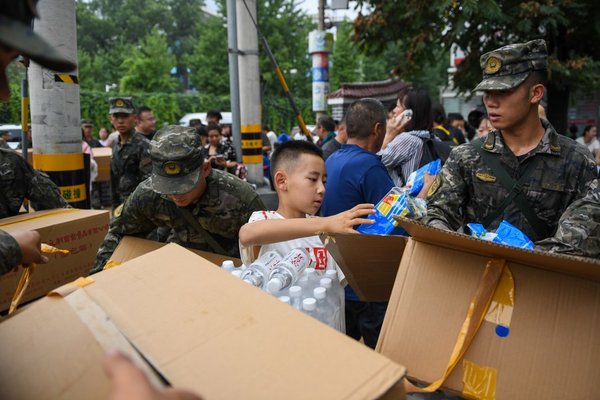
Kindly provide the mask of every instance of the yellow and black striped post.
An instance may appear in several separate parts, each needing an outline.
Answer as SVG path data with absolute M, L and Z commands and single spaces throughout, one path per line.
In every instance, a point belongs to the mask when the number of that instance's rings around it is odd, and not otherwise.
M 42 171 L 49 175 L 52 181 L 57 184 L 64 199 L 74 208 L 89 208 L 89 201 L 86 186 L 84 157 L 82 153 L 64 154 L 37 154 L 33 153 L 33 164 L 34 168 Z
M 242 163 L 246 164 L 263 164 L 262 151 L 262 126 L 259 124 L 252 124 L 250 125 L 241 125 L 241 130 Z

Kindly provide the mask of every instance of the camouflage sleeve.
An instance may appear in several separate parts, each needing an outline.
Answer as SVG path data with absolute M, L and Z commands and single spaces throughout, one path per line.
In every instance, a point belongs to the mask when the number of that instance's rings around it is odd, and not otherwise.
M 152 171 L 152 165 L 149 151 L 150 147 L 150 142 L 146 139 L 141 142 L 139 156 L 139 178 L 140 182 L 148 178 Z
M 112 163 L 111 164 L 110 180 L 111 196 L 111 205 L 113 209 L 113 210 L 118 206 L 120 205 L 120 201 L 117 188 L 118 190 L 119 181 L 116 175 L 113 170 Z
M 582 170 L 577 181 L 578 184 L 577 189 L 577 194 L 576 198 L 578 199 L 582 198 L 588 194 L 590 189 L 593 182 L 597 177 L 598 173 L 595 160 L 589 153 L 585 153 L 584 160 L 581 164 L 582 166 Z
M 556 234 L 551 238 L 545 239 L 536 243 L 536 249 L 546 251 L 576 255 L 596 258 L 600 257 L 600 185 L 597 178 L 592 183 L 585 197 L 572 203 L 561 217 L 558 226 Z
M 451 153 L 445 164 L 427 193 L 427 215 L 423 217 L 422 222 L 435 227 L 443 229 L 456 231 L 463 226 L 463 207 L 466 202 L 467 192 L 467 187 L 459 161 L 462 160 L 466 149 L 462 146 L 454 149 Z
M 152 214 L 152 202 L 148 200 L 148 196 L 139 186 L 129 197 L 122 206 L 116 208 L 110 224 L 108 233 L 99 248 L 95 262 L 90 273 L 95 273 L 101 271 L 106 263 L 110 258 L 118 245 L 122 237 L 126 235 L 145 237 L 157 226 L 147 217 L 147 213 Z
M 32 207 L 36 210 L 43 210 L 57 208 L 71 208 L 61 195 L 59 188 L 46 174 L 40 171 L 34 170 L 33 172 L 30 189 L 28 195 L 28 197 L 31 202 Z
M 0 275 L 3 275 L 11 271 L 20 264 L 23 256 L 21 249 L 17 242 L 11 235 L 4 231 L 0 230 Z

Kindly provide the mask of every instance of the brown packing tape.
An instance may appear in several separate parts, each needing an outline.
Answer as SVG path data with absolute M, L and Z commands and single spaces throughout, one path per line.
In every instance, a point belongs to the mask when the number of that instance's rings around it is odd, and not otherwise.
M 490 259 L 487 264 L 476 291 L 471 301 L 464 321 L 457 338 L 454 348 L 452 352 L 446 369 L 441 378 L 424 388 L 420 388 L 405 380 L 406 393 L 414 392 L 427 393 L 433 392 L 440 388 L 444 382 L 452 372 L 469 347 L 477 333 L 486 315 L 487 311 L 495 293 L 503 273 L 504 268 L 506 268 L 506 260 L 500 259 Z
M 5 223 L 0 223 L 0 227 L 4 227 L 19 224 L 24 222 L 33 220 L 46 218 L 52 216 L 68 213 L 78 212 L 81 210 L 72 208 L 66 209 L 59 209 L 55 211 L 41 215 L 33 215 L 29 217 L 25 218 L 20 218 L 18 221 Z

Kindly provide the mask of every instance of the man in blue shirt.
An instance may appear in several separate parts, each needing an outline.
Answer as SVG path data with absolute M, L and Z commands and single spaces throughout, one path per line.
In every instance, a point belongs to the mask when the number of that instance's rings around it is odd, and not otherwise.
M 351 104 L 345 117 L 348 140 L 340 149 L 329 157 L 326 162 L 327 179 L 327 188 L 321 210 L 322 216 L 332 216 L 362 203 L 378 203 L 394 185 L 386 169 L 376 154 L 380 149 L 385 135 L 386 125 L 386 114 L 382 103 L 375 99 L 364 98 Z M 350 286 L 345 287 L 346 331 L 347 335 L 359 340 L 362 336 L 365 344 L 372 348 L 376 345 L 388 302 L 361 302 Z

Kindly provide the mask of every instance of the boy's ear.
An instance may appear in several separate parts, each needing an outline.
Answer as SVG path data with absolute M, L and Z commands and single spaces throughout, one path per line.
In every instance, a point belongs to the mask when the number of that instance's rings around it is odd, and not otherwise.
M 287 179 L 286 175 L 283 171 L 279 170 L 275 174 L 273 178 L 274 185 L 277 190 L 279 191 L 283 191 L 287 190 Z

